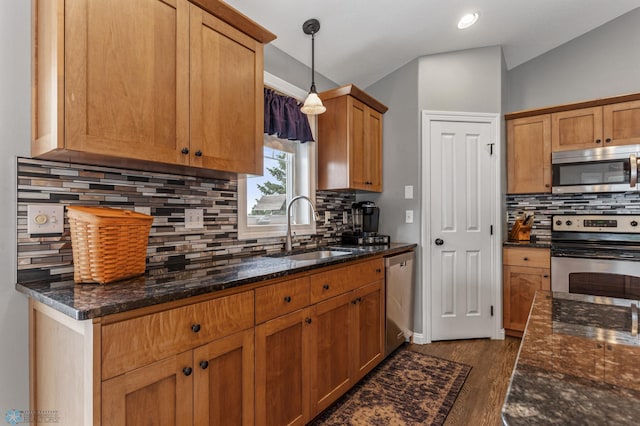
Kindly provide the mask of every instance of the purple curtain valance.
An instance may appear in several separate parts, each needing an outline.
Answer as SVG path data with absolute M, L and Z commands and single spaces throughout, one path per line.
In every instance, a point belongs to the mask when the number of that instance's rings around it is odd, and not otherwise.
M 292 140 L 297 140 L 303 143 L 305 142 L 314 141 L 307 116 L 300 111 L 301 105 L 297 100 L 291 97 L 279 95 L 273 90 L 266 88 L 264 90 L 264 133 L 271 135 L 275 134 L 278 138 Z

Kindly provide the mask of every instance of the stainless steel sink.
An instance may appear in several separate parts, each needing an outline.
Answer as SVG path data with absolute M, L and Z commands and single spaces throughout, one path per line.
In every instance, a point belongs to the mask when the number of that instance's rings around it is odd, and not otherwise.
M 349 251 L 328 250 L 319 250 L 315 251 L 292 254 L 281 256 L 284 258 L 297 261 L 312 260 L 320 260 L 349 254 Z

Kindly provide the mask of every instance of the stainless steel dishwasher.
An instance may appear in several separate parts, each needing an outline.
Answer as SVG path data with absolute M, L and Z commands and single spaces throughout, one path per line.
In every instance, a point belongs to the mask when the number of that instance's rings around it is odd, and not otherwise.
M 412 338 L 413 330 L 414 280 L 414 265 L 415 253 L 411 251 L 385 258 L 386 282 L 386 322 L 385 345 L 385 357 L 387 356 L 408 339 Z

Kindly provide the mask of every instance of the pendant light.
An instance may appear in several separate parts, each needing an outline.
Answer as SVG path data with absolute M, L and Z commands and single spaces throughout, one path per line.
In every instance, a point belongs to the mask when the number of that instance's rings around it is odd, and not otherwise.
M 314 62 L 314 37 L 320 28 L 320 22 L 316 19 L 310 19 L 305 21 L 302 28 L 305 34 L 310 34 L 312 39 L 312 67 L 311 65 L 312 78 L 310 90 L 308 95 L 301 110 L 304 114 L 311 115 L 317 115 L 325 112 L 326 108 L 317 94 L 314 78 L 315 77 Z

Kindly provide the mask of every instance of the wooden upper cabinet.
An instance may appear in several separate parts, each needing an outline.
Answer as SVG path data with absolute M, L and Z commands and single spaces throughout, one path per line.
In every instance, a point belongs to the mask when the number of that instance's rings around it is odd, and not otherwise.
M 560 112 L 552 114 L 552 148 L 554 152 L 567 150 L 593 148 L 603 146 L 602 119 L 602 107 L 598 107 L 586 108 Z
M 508 180 L 507 192 L 511 194 L 526 193 L 543 193 L 551 191 L 551 117 L 548 113 L 544 115 L 507 120 L 507 158 Z
M 262 152 L 263 138 L 263 48 L 262 44 L 199 8 L 191 6 L 190 92 L 191 96 L 191 150 L 193 166 L 242 173 L 263 174 Z
M 191 166 L 190 170 L 213 169 L 228 172 L 258 172 L 262 170 L 262 151 L 257 149 L 262 144 L 263 96 L 263 43 L 276 37 L 219 1 L 192 1 L 210 9 L 210 13 L 186 0 L 35 0 L 34 5 L 34 86 L 32 156 L 45 158 L 171 171 L 166 166 Z
M 603 106 L 603 126 L 605 146 L 610 143 L 615 145 L 640 144 L 640 101 L 631 101 L 607 105 Z
M 355 189 L 376 192 L 382 192 L 382 117 L 388 108 L 352 84 L 318 94 L 328 110 L 318 117 L 318 189 L 326 190 Z
M 557 151 L 592 148 L 606 146 L 636 144 L 640 143 L 640 101 L 630 101 L 628 102 L 615 103 L 594 107 L 560 112 L 552 114 L 553 144 L 553 151 Z

